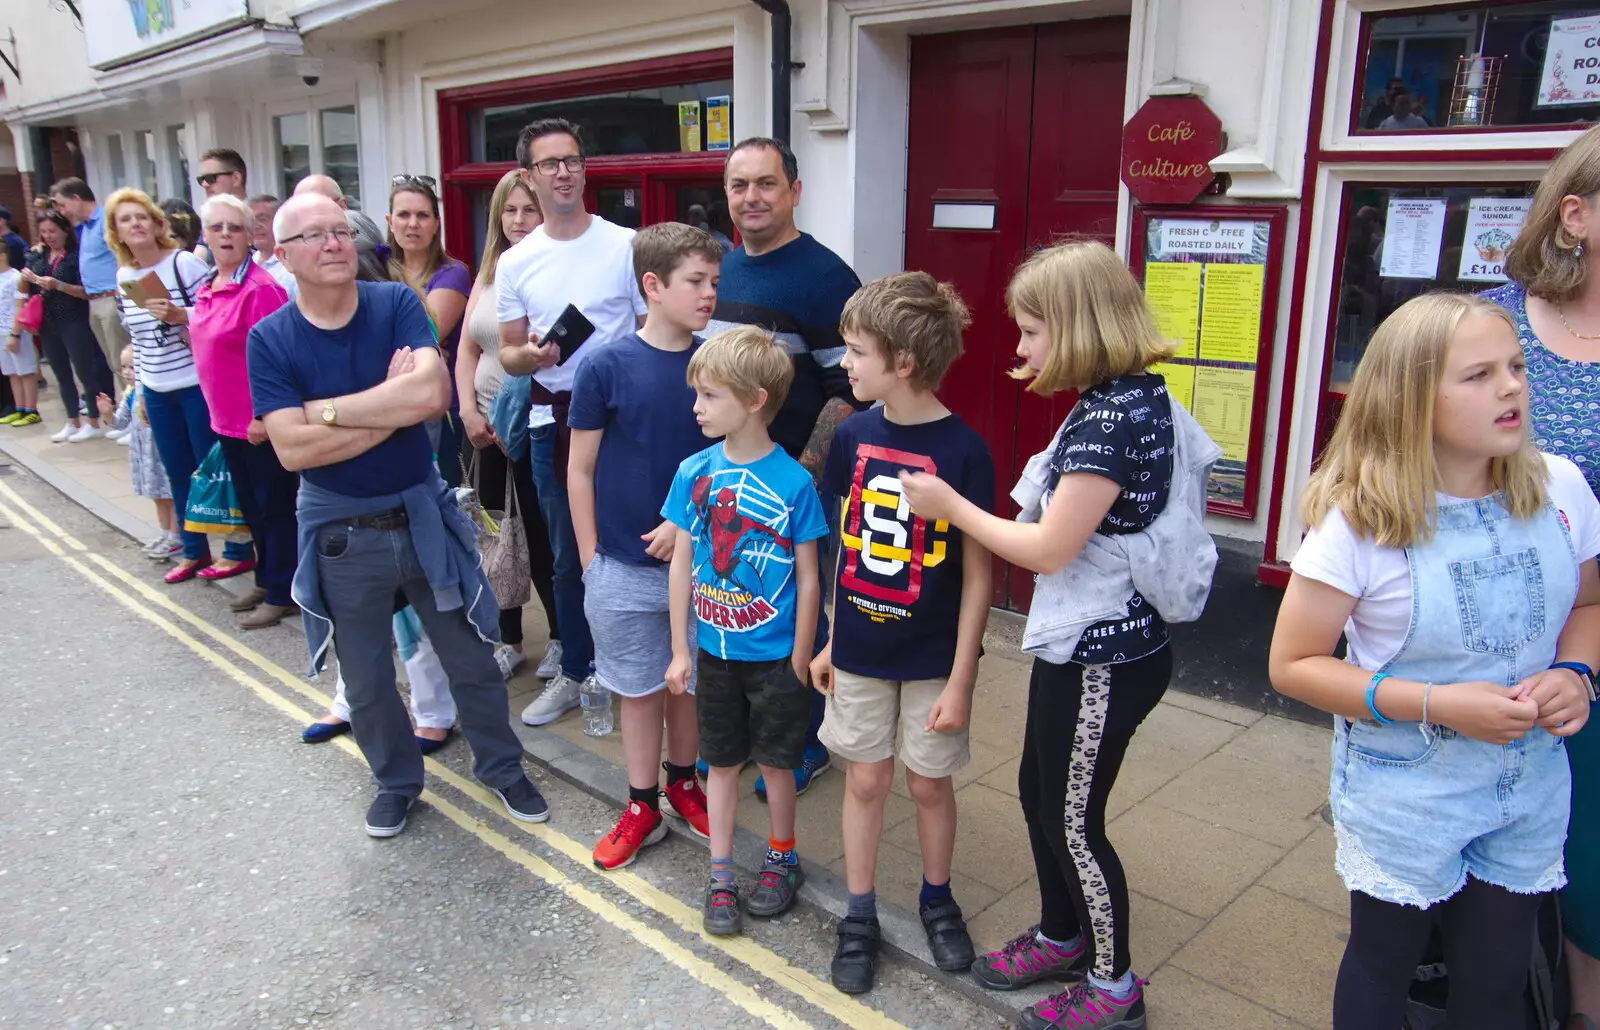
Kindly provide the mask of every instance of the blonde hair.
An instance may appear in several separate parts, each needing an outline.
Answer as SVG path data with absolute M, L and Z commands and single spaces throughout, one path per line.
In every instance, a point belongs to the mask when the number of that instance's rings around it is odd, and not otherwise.
M 542 212 L 537 196 L 522 180 L 519 170 L 513 169 L 503 175 L 493 191 L 489 204 L 484 248 L 476 281 L 479 286 L 486 287 L 494 284 L 497 265 L 500 258 L 513 245 L 503 229 L 502 216 L 510 200 L 511 191 L 519 188 L 533 201 L 534 207 Z
M 124 203 L 133 203 L 142 207 L 152 217 L 154 242 L 163 250 L 177 250 L 179 245 L 172 235 L 168 219 L 160 207 L 142 190 L 131 187 L 123 187 L 113 192 L 103 206 L 106 214 L 104 233 L 106 244 L 122 267 L 137 267 L 137 262 L 131 250 L 122 242 L 116 226 L 116 211 Z
M 1576 251 L 1582 240 L 1572 239 L 1561 224 L 1561 200 L 1570 195 L 1579 196 L 1588 204 L 1600 190 L 1600 126 L 1590 129 L 1566 147 L 1550 165 L 1537 187 L 1523 227 L 1511 245 L 1505 265 L 1506 274 L 1533 295 L 1551 301 L 1562 301 L 1572 298 L 1586 279 L 1586 262 Z
M 1012 318 L 1022 313 L 1043 323 L 1051 340 L 1050 353 L 1041 371 L 1021 368 L 1009 373 L 1016 379 L 1031 379 L 1027 390 L 1044 396 L 1067 389 L 1083 389 L 1120 376 L 1137 374 L 1175 354 L 1176 344 L 1161 337 L 1146 303 L 1144 293 L 1123 261 L 1108 247 L 1096 240 L 1062 242 L 1034 254 L 1017 270 L 1006 291 L 1006 305 Z
M 717 333 L 704 342 L 691 357 L 687 370 L 687 380 L 690 386 L 713 384 L 727 387 L 742 403 L 753 403 L 762 389 L 768 397 L 759 414 L 765 423 L 770 423 L 784 403 L 794 376 L 793 362 L 772 334 L 758 327 L 747 325 Z
M 963 351 L 963 331 L 972 321 L 966 306 L 952 285 L 940 282 L 924 271 L 896 273 L 873 281 L 858 289 L 842 309 L 839 331 L 869 336 L 875 340 L 893 369 L 903 358 L 913 363 L 908 382 L 915 388 L 930 392 L 938 388 L 946 372 Z
M 1385 547 L 1402 548 L 1431 537 L 1436 511 L 1436 492 L 1440 487 L 1434 452 L 1434 405 L 1453 337 L 1463 319 L 1472 315 L 1496 317 L 1512 325 L 1510 316 L 1501 308 L 1477 296 L 1436 292 L 1413 298 L 1381 323 L 1361 359 L 1334 433 L 1301 501 L 1304 524 L 1315 528 L 1331 510 L 1338 510 L 1354 532 Z M 1510 514 L 1528 519 L 1544 505 L 1545 465 L 1530 439 L 1526 438 L 1516 453 L 1490 460 L 1490 477 Z

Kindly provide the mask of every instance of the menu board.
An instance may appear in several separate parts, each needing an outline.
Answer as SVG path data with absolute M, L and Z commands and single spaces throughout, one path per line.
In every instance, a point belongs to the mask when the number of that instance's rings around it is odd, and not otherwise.
M 1177 212 L 1139 211 L 1144 230 L 1135 238 L 1142 248 L 1134 263 L 1159 330 L 1179 346 L 1173 358 L 1152 368 L 1165 377 L 1171 399 L 1186 407 L 1224 452 L 1214 469 L 1208 491 L 1210 511 L 1253 518 L 1260 433 L 1258 395 L 1268 384 L 1271 298 L 1278 276 L 1275 233 L 1281 233 L 1281 208 L 1212 208 L 1196 207 Z

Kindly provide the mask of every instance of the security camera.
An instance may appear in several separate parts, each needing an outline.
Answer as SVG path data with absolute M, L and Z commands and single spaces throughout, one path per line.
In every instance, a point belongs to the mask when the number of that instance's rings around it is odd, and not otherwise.
M 315 87 L 321 80 L 323 69 L 323 63 L 320 59 L 310 58 L 298 58 L 296 62 L 296 70 L 305 85 L 309 87 Z

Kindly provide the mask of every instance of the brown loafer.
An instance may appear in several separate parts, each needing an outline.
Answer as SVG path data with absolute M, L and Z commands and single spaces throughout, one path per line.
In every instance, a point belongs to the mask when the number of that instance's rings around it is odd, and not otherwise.
M 251 588 L 247 593 L 228 602 L 228 608 L 235 612 L 245 612 L 257 607 L 265 600 L 266 594 L 265 590 L 260 588 Z
M 276 625 L 285 618 L 299 611 L 296 605 L 285 606 L 263 603 L 238 620 L 238 624 L 241 629 L 253 629 L 264 628 Z

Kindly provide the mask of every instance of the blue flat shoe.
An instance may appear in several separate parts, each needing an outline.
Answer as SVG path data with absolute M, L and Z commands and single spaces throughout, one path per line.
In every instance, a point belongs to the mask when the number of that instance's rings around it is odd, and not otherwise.
M 414 735 L 420 751 L 425 756 L 433 753 L 443 748 L 452 740 L 454 733 L 453 729 L 446 729 L 446 736 L 438 740 L 423 737 L 419 735 Z
M 301 736 L 303 742 L 313 744 L 326 742 L 339 736 L 350 732 L 351 728 L 349 721 L 331 724 L 316 722 L 306 727 Z

